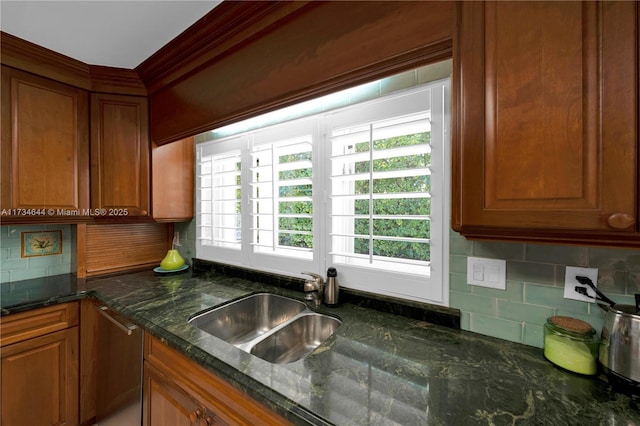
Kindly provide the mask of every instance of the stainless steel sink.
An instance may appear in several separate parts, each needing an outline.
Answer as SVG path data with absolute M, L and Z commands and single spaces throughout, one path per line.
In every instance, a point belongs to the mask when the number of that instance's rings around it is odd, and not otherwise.
M 279 364 L 293 362 L 303 358 L 314 350 L 327 339 L 332 335 L 341 323 L 338 319 L 325 315 L 315 313 L 311 313 L 300 316 L 295 319 L 260 341 L 251 349 L 250 353 L 270 362 Z
M 252 295 L 194 316 L 188 320 L 192 325 L 245 351 L 273 363 L 288 363 L 301 359 L 311 352 L 332 335 L 342 322 L 333 317 L 311 311 L 303 302 L 285 297 L 267 293 L 261 293 Z
M 299 301 L 271 294 L 266 293 L 252 295 L 247 297 L 201 314 L 189 320 L 191 324 L 200 329 L 232 344 L 237 345 L 249 342 L 263 335 L 270 330 L 292 318 L 306 309 L 306 305 Z

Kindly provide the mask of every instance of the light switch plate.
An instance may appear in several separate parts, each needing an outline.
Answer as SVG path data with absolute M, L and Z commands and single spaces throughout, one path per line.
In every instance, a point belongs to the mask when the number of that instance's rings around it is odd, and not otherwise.
M 506 260 L 493 259 L 474 257 L 467 257 L 467 284 L 481 286 L 491 288 L 505 290 L 506 288 Z
M 597 288 L 598 276 L 598 268 L 588 268 L 567 266 L 565 272 L 565 281 L 564 298 L 567 299 L 589 302 L 593 303 L 595 301 L 594 297 L 596 296 L 594 291 L 586 285 L 581 284 L 576 280 L 575 276 L 585 276 L 591 279 L 591 280 Z M 577 287 L 585 288 L 588 295 L 593 297 L 588 297 L 579 293 L 574 289 Z

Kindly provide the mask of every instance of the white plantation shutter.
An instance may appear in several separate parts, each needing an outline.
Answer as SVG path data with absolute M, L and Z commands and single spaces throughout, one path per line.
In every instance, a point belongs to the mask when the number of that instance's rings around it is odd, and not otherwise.
M 447 305 L 448 301 L 449 176 L 447 170 L 449 159 L 449 80 L 444 80 L 371 101 L 297 120 L 273 125 L 232 137 L 198 144 L 197 195 L 197 257 L 300 277 L 303 271 L 322 273 L 330 266 L 337 267 L 340 286 L 386 295 Z
M 212 213 L 213 231 L 213 244 L 222 247 L 226 247 L 239 250 L 241 238 L 241 183 L 240 179 L 241 167 L 241 160 L 240 151 L 232 151 L 212 157 L 212 180 L 213 184 L 212 193 L 213 209 Z
M 196 174 L 197 184 L 196 211 L 197 246 L 200 250 L 220 259 L 240 261 L 241 257 L 242 235 L 242 152 L 237 145 L 241 144 L 242 140 L 238 138 L 231 143 L 223 144 L 202 144 L 198 146 L 198 156 Z M 236 145 L 235 149 L 228 148 Z
M 315 186 L 320 183 L 316 172 L 318 160 L 317 149 L 318 145 L 317 118 L 311 117 L 288 122 L 268 127 L 251 133 L 248 160 L 250 172 L 247 189 L 249 196 L 249 215 L 246 240 L 250 246 L 247 251 L 248 261 L 253 266 L 266 270 L 288 274 L 299 277 L 302 271 L 319 271 L 320 267 L 319 261 L 320 255 L 317 234 L 319 229 L 318 220 L 320 213 L 316 208 L 320 199 Z
M 442 81 L 409 91 L 327 114 L 328 156 L 328 225 L 327 262 L 338 269 L 341 284 L 347 287 L 404 298 L 447 304 L 447 296 L 442 284 L 449 272 L 446 263 L 448 248 L 449 211 L 448 178 L 444 172 L 448 160 L 449 122 L 448 114 L 449 81 Z
M 252 244 L 256 253 L 275 253 L 309 259 L 313 258 L 313 218 L 312 149 L 311 134 L 296 139 L 262 144 L 253 147 L 251 154 L 251 188 Z
M 428 111 L 403 117 L 333 130 L 331 137 L 331 240 L 333 264 L 346 264 L 375 267 L 381 269 L 427 275 L 430 261 L 429 252 L 429 216 L 431 171 L 430 120 Z M 400 253 L 390 257 L 377 247 L 383 241 Z M 398 232 L 407 228 L 420 232 L 404 235 Z M 409 215 L 407 208 L 397 208 L 404 205 L 417 207 Z M 420 226 L 407 226 L 410 222 L 422 222 Z

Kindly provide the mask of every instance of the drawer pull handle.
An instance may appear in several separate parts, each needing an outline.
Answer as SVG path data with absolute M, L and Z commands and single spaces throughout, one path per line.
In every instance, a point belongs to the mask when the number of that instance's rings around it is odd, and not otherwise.
M 609 216 L 608 221 L 609 226 L 615 229 L 626 229 L 632 226 L 635 222 L 634 217 L 628 214 L 624 213 L 615 213 Z
M 133 331 L 139 327 L 131 323 L 127 324 L 123 324 L 107 312 L 110 309 L 106 306 L 101 306 L 97 307 L 98 311 L 107 319 L 115 325 L 121 330 L 128 335 L 132 335 Z

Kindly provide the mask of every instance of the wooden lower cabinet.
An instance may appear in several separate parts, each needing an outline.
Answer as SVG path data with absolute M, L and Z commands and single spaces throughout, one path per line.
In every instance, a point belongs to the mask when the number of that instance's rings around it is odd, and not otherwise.
M 35 426 L 66 425 L 73 426 L 78 424 L 78 306 L 74 303 L 45 308 L 1 318 L 0 334 L 25 334 L 30 337 L 11 344 L 4 344 L 1 349 L 1 425 L 6 426 Z M 64 327 L 68 324 L 72 325 L 59 331 L 49 332 L 51 328 Z
M 148 426 L 207 425 L 289 425 L 289 422 L 253 399 L 245 393 L 223 381 L 212 373 L 156 339 L 146 334 L 145 339 L 143 425 Z
M 209 424 L 203 416 L 205 412 L 203 405 L 189 395 L 170 379 L 163 374 L 157 369 L 147 363 L 144 369 L 144 381 L 145 391 L 144 395 L 145 415 L 143 423 L 146 425 L 163 426 L 194 426 L 204 424 Z

